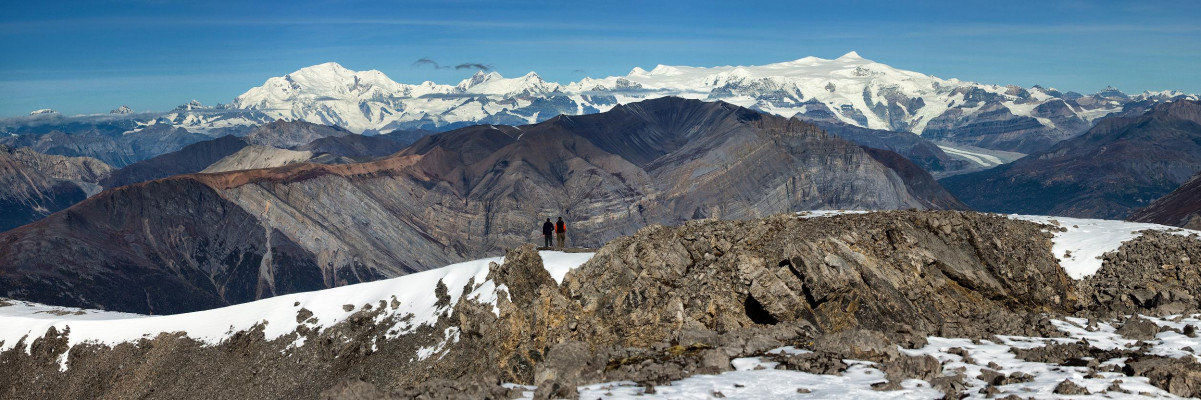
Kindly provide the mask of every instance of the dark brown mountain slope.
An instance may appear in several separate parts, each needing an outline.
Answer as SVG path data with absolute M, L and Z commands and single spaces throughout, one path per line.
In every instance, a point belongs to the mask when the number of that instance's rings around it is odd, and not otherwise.
M 963 207 L 922 170 L 893 152 L 866 150 L 828 135 L 809 123 L 761 114 L 727 104 L 667 98 L 618 107 L 608 113 L 560 118 L 528 126 L 476 126 L 427 137 L 395 155 L 369 163 L 337 165 L 297 164 L 271 169 L 180 176 L 106 192 L 70 210 L 0 238 L 0 293 L 58 304 L 118 307 L 133 311 L 181 312 L 203 308 L 212 301 L 239 302 L 246 298 L 225 294 L 229 286 L 241 288 L 240 296 L 268 296 L 303 287 L 271 279 L 285 274 L 240 275 L 249 261 L 261 271 L 316 270 L 324 286 L 410 273 L 491 254 L 539 239 L 535 230 L 544 218 L 562 216 L 570 223 L 569 238 L 573 245 L 594 246 L 651 224 L 673 224 L 693 218 L 746 218 L 814 208 L 926 209 Z M 193 287 L 205 293 L 194 302 L 151 300 L 147 304 L 113 303 L 99 297 L 78 298 L 61 288 L 87 283 L 92 288 L 137 293 L 145 283 L 80 281 L 87 277 L 130 274 L 165 277 L 179 287 Z M 206 285 L 175 269 L 201 271 L 202 276 L 242 277 Z M 174 247 L 172 252 L 148 251 L 168 243 L 209 243 Z M 107 204 L 137 204 L 132 210 L 115 212 Z M 127 269 L 164 268 L 164 273 L 133 273 Z M 18 282 L 35 282 L 46 290 L 37 293 Z M 36 271 L 46 268 L 73 270 L 76 275 Z M 283 254 L 266 245 L 269 231 L 272 243 L 283 243 Z M 277 256 L 293 259 L 288 264 L 272 264 Z M 39 260 L 34 268 L 14 260 Z M 110 247 L 135 249 L 128 252 L 107 252 Z
M 1118 219 L 1124 219 L 1132 210 L 1142 207 L 1174 190 L 1201 169 L 1201 103 L 1182 100 L 1158 105 L 1145 114 L 1133 117 L 1113 117 L 1103 120 L 1085 134 L 1062 142 L 1046 151 L 1032 154 L 1017 161 L 985 171 L 945 178 L 939 181 L 952 193 L 975 209 L 982 211 Z
M 326 153 L 338 156 L 364 161 L 368 161 L 394 154 L 416 141 L 399 133 L 392 134 L 369 136 L 354 134 L 342 136 L 332 136 L 320 138 L 306 144 L 292 148 L 292 150 L 309 151 L 316 153 Z
M 294 121 L 276 120 L 276 121 L 259 126 L 245 136 L 246 140 L 252 144 L 264 145 L 279 148 L 287 148 L 304 145 L 321 138 L 352 135 L 352 133 L 340 127 L 335 126 L 315 124 L 303 121 Z
M 175 152 L 165 154 L 129 165 L 114 172 L 111 176 L 100 183 L 104 188 L 112 188 L 182 174 L 198 172 L 222 158 L 234 153 L 248 145 L 244 139 L 236 137 L 230 135 L 189 145 Z
M 1154 201 L 1147 207 L 1137 210 L 1129 217 L 1129 221 L 1156 223 L 1166 225 L 1179 226 L 1184 228 L 1201 230 L 1201 174 L 1200 172 L 1178 188 L 1167 195 Z

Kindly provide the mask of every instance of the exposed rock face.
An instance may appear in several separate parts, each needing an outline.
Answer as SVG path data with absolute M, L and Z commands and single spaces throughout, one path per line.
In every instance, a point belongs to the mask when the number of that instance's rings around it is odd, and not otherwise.
M 111 172 L 111 167 L 95 159 L 82 157 L 67 157 L 42 154 L 27 148 L 16 149 L 0 144 L 0 232 L 35 221 L 78 202 L 99 191 L 96 182 Z
M 351 282 L 382 276 L 397 276 L 482 256 L 540 239 L 536 228 L 548 216 L 562 215 L 569 224 L 569 239 L 574 246 L 595 246 L 653 223 L 674 224 L 694 218 L 748 218 L 812 208 L 922 209 L 963 207 L 922 170 L 896 153 L 866 149 L 827 135 L 812 124 L 766 115 L 727 104 L 665 98 L 616 108 L 608 113 L 554 119 L 541 124 L 518 127 L 478 126 L 427 137 L 396 155 L 372 163 L 341 165 L 295 164 L 275 169 L 183 176 L 154 184 L 129 186 L 126 192 L 100 194 L 105 199 L 83 204 L 71 212 L 19 233 L 25 246 L 15 247 L 13 237 L 0 236 L 0 252 L 14 255 L 0 259 L 0 268 L 16 282 L 30 269 L 9 267 L 18 259 L 43 260 L 46 266 L 78 266 L 67 254 L 77 251 L 92 254 L 95 265 L 124 265 L 103 252 L 113 236 L 122 236 L 132 248 L 155 248 L 158 236 L 126 236 L 125 227 L 141 227 L 146 219 L 161 219 L 169 226 L 180 225 L 203 232 L 186 232 L 197 237 L 228 237 L 235 243 L 250 243 L 208 218 L 207 210 L 229 209 L 224 215 L 278 234 L 299 247 L 297 264 L 319 266 L 328 286 L 344 279 Z M 230 251 L 191 247 L 153 261 L 138 253 L 134 265 L 165 265 L 224 259 Z M 152 199 L 179 197 L 176 186 L 216 192 L 199 198 L 217 202 L 186 208 Z M 85 224 L 94 228 L 73 233 L 75 250 L 60 252 L 56 226 Z M 126 197 L 145 199 L 146 207 L 110 216 L 103 205 Z M 61 281 L 45 287 L 69 286 L 79 279 L 67 274 L 51 274 Z M 54 303 L 96 306 L 62 294 L 58 298 Z M 201 309 L 198 301 L 190 309 L 151 305 L 163 313 Z M 266 247 L 256 247 L 247 254 L 267 258 Z
M 1146 207 L 1135 211 L 1128 219 L 1137 222 L 1146 222 L 1183 227 L 1188 229 L 1201 230 L 1201 173 L 1199 173 L 1167 195 L 1156 200 Z
M 978 112 L 970 113 L 958 108 L 949 109 L 943 114 L 931 120 L 922 134 L 932 140 L 952 140 L 956 142 L 980 147 L 1027 153 L 1044 149 L 1061 140 L 1070 137 L 1070 133 L 1057 130 L 1043 125 L 1036 118 L 1013 115 L 1007 107 L 998 102 L 988 102 Z
M 16 148 L 0 145 L 0 152 L 4 152 L 9 157 L 51 178 L 95 184 L 108 176 L 114 171 L 112 167 L 96 159 L 88 157 L 69 157 L 45 154 L 39 153 L 29 148 Z
M 101 181 L 101 185 L 106 188 L 112 188 L 177 175 L 198 172 L 221 159 L 235 153 L 248 145 L 245 140 L 231 135 L 227 135 L 219 138 L 200 142 L 189 145 L 177 151 L 161 155 L 129 165 L 116 171 L 107 179 Z
M 323 270 L 315 264 L 316 257 L 273 228 L 261 225 L 257 219 L 199 182 L 188 180 L 164 180 L 110 190 L 52 218 L 7 232 L 1 240 L 4 263 L 0 276 L 0 286 L 6 296 L 53 304 L 73 304 L 94 308 L 158 314 L 212 308 L 287 293 L 325 288 L 340 284 L 378 279 L 368 270 Z M 160 212 L 145 213 L 151 208 Z
M 1156 106 L 1148 113 L 1134 117 L 1116 117 L 1103 120 L 1085 134 L 1062 142 L 1048 150 L 1030 155 L 1013 163 L 980 172 L 944 178 L 940 182 L 959 198 L 978 211 L 1115 219 L 1124 219 L 1132 210 L 1143 207 L 1176 189 L 1201 169 L 1201 102 L 1182 100 Z
M 755 221 L 690 223 L 678 229 L 648 227 L 633 237 L 623 237 L 608 244 L 589 263 L 569 274 L 564 283 L 570 297 L 583 303 L 581 319 L 596 319 L 613 325 L 591 331 L 601 343 L 647 344 L 664 339 L 663 332 L 685 327 L 706 328 L 721 332 L 754 325 L 796 322 L 827 332 L 858 328 L 894 333 L 901 327 L 917 335 L 938 332 L 966 335 L 1015 315 L 1011 305 L 1023 304 L 1023 311 L 1063 312 L 1071 309 L 1075 295 L 1073 285 L 1046 250 L 1050 239 L 1038 226 L 1019 223 L 1000 217 L 969 213 L 896 213 L 803 220 L 781 217 Z M 703 285 L 706 290 L 678 290 Z M 1016 326 L 1000 326 L 1001 330 L 1023 329 Z
M 902 155 L 925 170 L 936 176 L 945 175 L 970 168 L 974 166 L 967 161 L 952 158 L 936 145 L 923 137 L 909 132 L 903 132 L 867 129 L 848 124 L 837 122 L 814 122 L 827 132 L 863 146 L 892 151 Z
M 277 167 L 311 160 L 315 155 L 310 151 L 296 151 L 276 148 L 268 146 L 252 145 L 243 148 L 237 152 L 221 159 L 205 168 L 201 173 L 212 173 Z

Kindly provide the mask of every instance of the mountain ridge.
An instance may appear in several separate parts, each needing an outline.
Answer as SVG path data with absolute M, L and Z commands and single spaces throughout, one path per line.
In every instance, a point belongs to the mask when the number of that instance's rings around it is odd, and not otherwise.
M 1081 136 L 1063 141 L 1049 149 L 989 170 L 944 178 L 940 182 L 965 202 L 980 211 L 1097 218 L 1124 219 L 1133 211 L 1171 192 L 1201 170 L 1201 102 L 1181 100 L 1159 104 L 1145 114 L 1105 119 Z
M 1088 96 L 1037 86 L 1026 88 L 944 79 L 879 63 L 850 52 L 834 60 L 809 57 L 767 65 L 699 67 L 659 65 L 649 71 L 635 67 L 625 76 L 587 78 L 564 84 L 546 81 L 533 71 L 517 78 L 505 78 L 498 73 L 480 71 L 456 84 L 440 84 L 428 81 L 418 84 L 397 83 L 377 70 L 353 71 L 331 62 L 308 67 L 274 78 L 235 97 L 230 104 L 211 107 L 190 103 L 165 113 L 71 117 L 38 115 L 0 121 L 0 132 L 31 132 L 27 125 L 92 118 L 134 118 L 138 123 L 124 129 L 130 132 L 150 123 L 168 124 L 215 137 L 240 131 L 243 127 L 284 119 L 339 126 L 356 133 L 372 134 L 398 130 L 446 131 L 473 124 L 527 125 L 562 115 L 580 115 L 607 111 L 615 106 L 663 96 L 676 96 L 710 101 L 718 100 L 785 117 L 821 114 L 825 119 L 870 129 L 909 132 L 946 142 L 1023 153 L 1038 152 L 1061 140 L 1080 134 L 1105 115 L 1126 113 L 1126 105 L 1145 107 L 1175 99 L 1198 99 L 1196 95 L 1170 91 L 1143 93 L 1131 96 L 1110 88 Z
M 0 235 L 0 290 L 24 299 L 61 292 L 62 285 L 85 284 L 60 269 L 73 268 L 84 277 L 117 268 L 123 276 L 159 277 L 202 292 L 195 304 L 252 299 L 294 288 L 277 279 L 289 274 L 307 277 L 304 282 L 325 287 L 411 273 L 496 252 L 536 239 L 536 222 L 559 214 L 570 223 L 573 246 L 593 246 L 652 224 L 676 224 L 695 218 L 741 219 L 815 208 L 905 209 L 964 208 L 925 172 L 894 152 L 869 150 L 825 133 L 814 125 L 730 105 L 677 98 L 660 98 L 622 107 L 628 111 L 569 117 L 526 126 L 475 126 L 429 136 L 397 154 L 366 163 L 333 165 L 303 163 L 268 169 L 180 175 L 111 190 L 45 219 Z M 124 292 L 123 298 L 57 299 L 81 305 L 100 300 L 141 313 L 151 307 L 161 313 L 189 311 L 187 304 L 158 298 L 149 304 L 143 294 Z M 654 140 L 633 148 L 618 146 L 623 141 L 642 136 L 642 131 L 617 129 L 634 125 L 659 134 Z M 597 145 L 589 138 L 606 138 L 613 133 L 625 138 Z M 127 204 L 138 212 L 113 210 L 113 204 Z M 212 284 L 195 276 L 222 278 Z M 188 196 L 182 187 L 199 194 Z

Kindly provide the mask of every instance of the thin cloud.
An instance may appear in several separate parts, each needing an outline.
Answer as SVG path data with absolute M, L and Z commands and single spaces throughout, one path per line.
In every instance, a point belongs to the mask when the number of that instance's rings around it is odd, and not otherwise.
M 412 67 L 417 68 L 423 66 L 431 66 L 435 69 L 450 69 L 450 66 L 443 66 L 436 61 L 428 58 L 421 58 L 413 62 Z
M 493 69 L 492 65 L 487 65 L 479 63 L 464 63 L 457 65 L 453 68 L 457 70 L 470 69 L 477 69 L 483 71 L 489 71 Z

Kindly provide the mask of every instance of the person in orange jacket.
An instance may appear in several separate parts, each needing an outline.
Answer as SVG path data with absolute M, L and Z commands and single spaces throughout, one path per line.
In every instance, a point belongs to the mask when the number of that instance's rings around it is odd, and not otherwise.
M 559 217 L 555 227 L 557 247 L 561 248 L 564 247 L 565 240 L 566 236 L 566 225 L 562 218 L 563 217 Z

